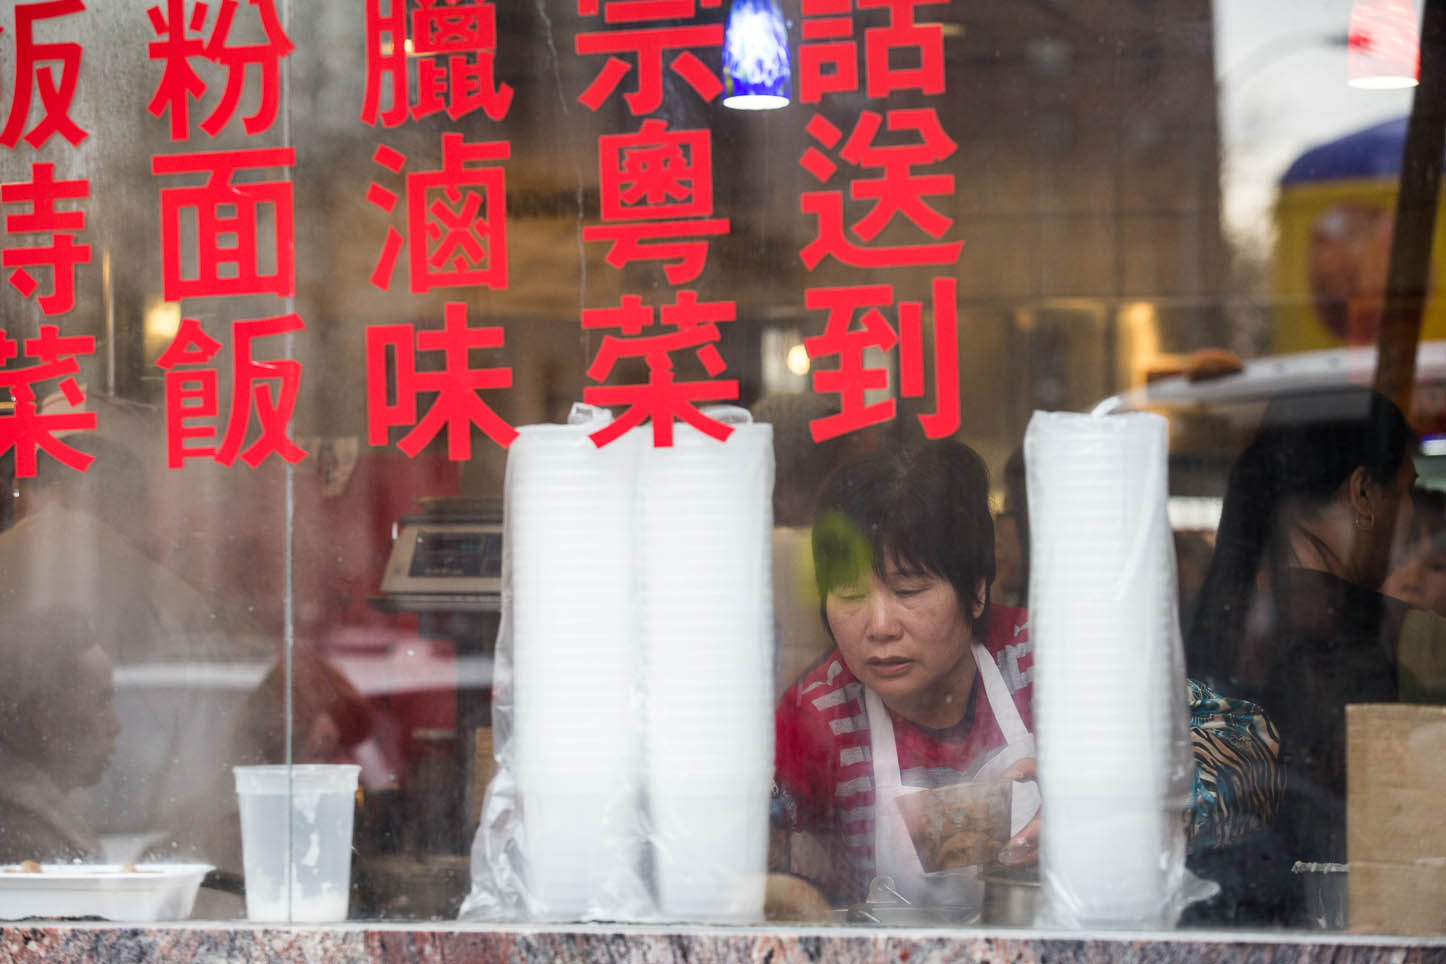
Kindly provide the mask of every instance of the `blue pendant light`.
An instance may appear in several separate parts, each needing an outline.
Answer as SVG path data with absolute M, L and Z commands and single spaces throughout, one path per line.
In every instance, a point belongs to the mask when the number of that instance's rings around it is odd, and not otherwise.
M 725 90 L 723 104 L 729 108 L 759 110 L 782 108 L 790 102 L 791 74 L 786 24 L 777 0 L 733 0 L 726 23 L 723 56 Z

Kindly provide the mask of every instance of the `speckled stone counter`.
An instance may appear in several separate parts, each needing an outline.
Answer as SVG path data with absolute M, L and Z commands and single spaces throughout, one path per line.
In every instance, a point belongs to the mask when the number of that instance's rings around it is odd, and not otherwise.
M 627 962 L 642 964 L 787 964 L 822 961 L 844 964 L 941 964 L 966 960 L 1031 964 L 1205 961 L 1223 964 L 1268 964 L 1275 961 L 1327 961 L 1337 964 L 1419 964 L 1446 962 L 1446 939 L 1397 939 L 1376 937 L 1190 933 L 1057 936 L 1040 932 L 744 928 L 632 928 L 622 927 L 522 928 L 413 924 L 283 928 L 187 924 L 131 927 L 96 924 L 38 924 L 0 926 L 0 961 L 142 961 L 348 962 L 352 961 Z

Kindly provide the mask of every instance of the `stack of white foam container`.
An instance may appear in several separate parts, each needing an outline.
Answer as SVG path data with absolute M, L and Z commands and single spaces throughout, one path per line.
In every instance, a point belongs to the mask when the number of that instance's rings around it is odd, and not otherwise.
M 571 920 L 610 915 L 635 878 L 643 833 L 641 818 L 641 760 L 635 682 L 644 642 L 636 601 L 637 571 L 630 556 L 637 525 L 636 474 L 639 437 L 631 434 L 600 450 L 587 437 L 606 421 L 597 418 L 577 424 L 524 426 L 508 451 L 505 509 L 511 568 L 510 604 L 515 695 L 514 752 L 526 877 L 536 912 L 545 919 Z
M 1173 545 L 1166 512 L 1167 422 L 1151 413 L 1101 417 L 1058 413 L 1035 413 L 1025 438 L 1031 535 L 1031 636 L 1035 650 L 1034 716 L 1044 817 L 1041 858 L 1046 920 L 1066 926 L 1167 926 L 1175 920 L 1183 871 L 1183 813 L 1189 773 L 1183 662 L 1177 615 Z
M 771 498 L 773 471 L 770 426 L 750 424 L 744 410 L 712 412 L 734 427 L 723 443 L 681 424 L 671 448 L 653 448 L 650 427 L 635 429 L 599 450 L 588 437 L 606 422 L 601 412 L 572 425 L 523 427 L 509 454 L 506 502 L 515 698 L 515 766 L 529 902 L 544 919 L 635 919 L 658 916 L 676 920 L 749 921 L 761 919 L 772 758 Z M 648 905 L 638 904 L 635 886 L 651 872 L 655 884 Z
M 772 764 L 772 627 L 770 571 L 773 464 L 770 426 L 739 422 L 721 443 L 686 425 L 679 425 L 672 448 L 648 448 L 642 454 L 638 479 L 643 496 L 637 522 L 643 566 L 640 605 L 646 643 L 644 679 L 647 744 L 645 783 L 650 808 L 660 910 L 667 919 L 755 922 L 761 916 Z

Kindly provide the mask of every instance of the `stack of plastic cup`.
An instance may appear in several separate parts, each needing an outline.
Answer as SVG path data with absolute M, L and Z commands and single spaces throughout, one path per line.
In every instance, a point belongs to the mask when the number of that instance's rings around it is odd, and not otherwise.
M 1155 926 L 1171 923 L 1183 867 L 1183 808 L 1188 787 L 1189 749 L 1185 731 L 1183 663 L 1177 617 L 1173 545 L 1166 512 L 1167 422 L 1150 413 L 1103 417 L 1036 412 L 1025 439 L 1031 535 L 1030 633 L 1035 651 L 1034 714 L 1044 818 L 1040 857 L 1048 920 L 1074 926 Z
M 642 639 L 636 604 L 636 567 L 633 562 L 637 437 L 628 435 L 599 450 L 587 436 L 604 422 L 583 420 L 580 424 L 525 426 L 510 448 L 506 484 L 506 517 L 514 678 L 514 751 L 528 887 L 540 917 L 562 920 L 614 915 L 608 901 L 626 891 L 640 872 L 643 842 L 640 808 L 640 760 L 634 696 Z
M 771 495 L 773 479 L 771 426 L 748 424 L 746 414 L 737 409 L 733 434 L 722 444 L 687 426 L 679 426 L 673 447 L 642 452 L 638 485 L 644 501 L 638 518 L 642 572 L 640 607 L 646 642 L 644 700 L 647 752 L 645 774 L 660 911 L 668 918 L 713 921 L 757 921 L 762 913 L 772 761 Z

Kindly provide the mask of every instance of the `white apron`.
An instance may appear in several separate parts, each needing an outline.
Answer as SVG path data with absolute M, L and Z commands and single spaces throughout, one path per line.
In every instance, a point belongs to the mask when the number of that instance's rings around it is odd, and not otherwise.
M 981 908 L 984 886 L 975 867 L 926 875 L 896 803 L 898 798 L 924 788 L 902 786 L 894 730 L 890 715 L 878 695 L 865 686 L 865 704 L 869 722 L 875 798 L 874 813 L 875 875 L 892 877 L 894 889 L 911 903 Z M 988 707 L 993 714 L 1007 743 L 976 772 L 975 779 L 994 779 L 1018 760 L 1035 756 L 1035 740 L 1025 726 L 995 662 L 987 650 L 977 642 L 971 645 Z M 1040 798 L 1035 782 L 1016 782 L 1012 800 L 1011 835 L 1018 832 L 1038 810 Z

